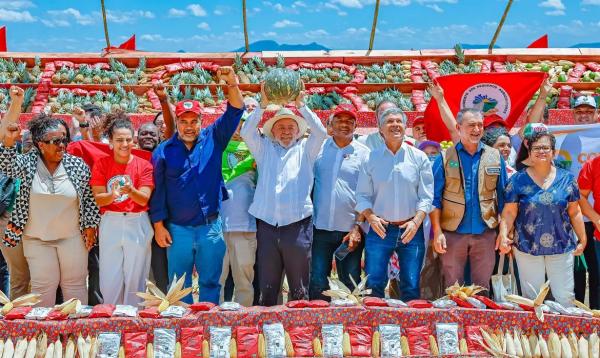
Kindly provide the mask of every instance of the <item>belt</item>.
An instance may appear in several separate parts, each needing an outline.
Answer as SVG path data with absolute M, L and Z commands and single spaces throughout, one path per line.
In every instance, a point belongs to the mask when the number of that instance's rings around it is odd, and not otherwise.
M 400 226 L 401 226 L 412 220 L 415 217 L 412 217 L 408 219 L 403 221 L 389 222 L 388 221 L 389 225 Z
M 102 215 L 113 216 L 117 216 L 136 217 L 140 217 L 144 215 L 147 215 L 147 212 L 121 212 L 107 211 Z

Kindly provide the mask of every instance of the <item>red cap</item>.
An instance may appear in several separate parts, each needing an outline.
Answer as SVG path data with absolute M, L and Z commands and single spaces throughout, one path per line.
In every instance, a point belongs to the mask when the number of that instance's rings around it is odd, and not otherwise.
M 420 124 L 424 124 L 425 122 L 424 116 L 419 116 L 415 118 L 413 122 L 413 126 L 420 125 Z
M 197 101 L 189 100 L 185 100 L 177 103 L 175 111 L 176 116 L 179 117 L 183 114 L 189 112 L 195 113 L 196 115 L 200 115 L 201 113 L 201 107 L 199 102 Z
M 354 106 L 351 104 L 341 104 L 336 107 L 336 108 L 333 114 L 334 117 L 340 114 L 347 114 L 351 116 L 356 120 L 357 119 L 357 115 Z
M 484 128 L 487 128 L 491 126 L 496 124 L 502 126 L 502 127 L 506 127 L 506 123 L 503 118 L 496 114 L 491 114 L 493 115 L 486 116 L 485 115 L 483 124 Z

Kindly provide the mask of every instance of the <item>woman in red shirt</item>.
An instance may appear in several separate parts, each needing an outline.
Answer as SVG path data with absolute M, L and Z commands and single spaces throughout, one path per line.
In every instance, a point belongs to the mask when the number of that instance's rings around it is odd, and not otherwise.
M 100 208 L 102 216 L 99 232 L 100 265 L 100 287 L 105 303 L 136 305 L 141 301 L 134 293 L 145 290 L 145 281 L 149 273 L 153 231 L 147 212 L 149 199 L 153 189 L 153 168 L 151 163 L 131 154 L 134 147 L 134 129 L 130 120 L 123 112 L 111 114 L 107 118 L 105 131 L 114 155 L 102 158 L 95 163 L 90 182 L 96 202 Z

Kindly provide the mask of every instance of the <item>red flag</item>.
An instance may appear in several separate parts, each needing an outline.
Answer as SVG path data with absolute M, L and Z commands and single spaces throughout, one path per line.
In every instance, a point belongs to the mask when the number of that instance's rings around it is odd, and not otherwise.
M 506 127 L 510 129 L 519 118 L 532 96 L 539 88 L 546 75 L 542 72 L 511 72 L 509 73 L 492 73 L 460 74 L 437 77 L 437 81 L 444 90 L 444 96 L 453 114 L 456 115 L 461 108 L 478 108 L 488 116 L 494 115 L 501 117 L 506 123 Z M 449 133 L 441 118 L 436 101 L 432 98 L 424 112 L 426 131 L 428 139 L 440 142 L 446 140 L 450 140 Z
M 67 147 L 67 152 L 72 155 L 78 156 L 84 160 L 88 166 L 92 169 L 96 161 L 104 157 L 112 155 L 113 151 L 108 144 L 86 140 L 80 140 L 69 143 Z M 151 161 L 152 153 L 141 149 L 133 149 L 131 154 L 145 160 Z
M 129 39 L 118 46 L 119 49 L 130 50 L 134 51 L 136 50 L 136 46 L 135 33 L 134 35 L 129 38 Z
M 3 26 L 1 27 L 0 28 L 0 52 L 7 52 L 6 30 L 6 28 L 7 27 Z
M 529 48 L 548 48 L 548 36 L 549 35 L 545 34 L 526 47 Z

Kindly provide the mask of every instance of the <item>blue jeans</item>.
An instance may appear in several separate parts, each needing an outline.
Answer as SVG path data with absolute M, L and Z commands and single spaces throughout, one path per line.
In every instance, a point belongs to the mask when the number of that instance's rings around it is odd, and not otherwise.
M 399 278 L 400 300 L 407 301 L 420 298 L 420 274 L 424 258 L 425 249 L 423 228 L 421 226 L 411 241 L 407 244 L 403 244 L 400 238 L 404 230 L 395 225 L 389 224 L 386 229 L 386 235 L 383 240 L 371 229 L 366 238 L 365 256 L 366 260 L 367 287 L 372 289 L 372 296 L 385 298 L 385 290 L 388 280 L 388 274 L 387 270 L 388 264 L 394 250 L 397 254 L 400 268 Z
M 322 295 L 322 292 L 329 289 L 329 284 L 327 279 L 331 273 L 333 256 L 335 251 L 341 244 L 346 232 L 321 230 L 314 228 L 312 246 L 311 277 L 310 275 L 309 295 L 310 299 L 321 299 L 329 301 L 329 297 Z M 362 253 L 364 246 L 364 240 L 362 240 L 358 247 L 350 253 L 340 262 L 336 257 L 336 266 L 338 277 L 346 286 L 352 290 L 354 286 L 350 277 L 358 284 L 360 282 Z
M 174 224 L 168 224 L 168 229 L 174 242 L 167 248 L 169 281 L 172 281 L 175 275 L 179 277 L 186 275 L 184 287 L 192 287 L 192 270 L 195 266 L 199 276 L 200 301 L 210 302 L 218 304 L 221 290 L 220 279 L 226 247 L 223 235 L 221 218 L 219 217 L 207 225 L 189 226 L 182 226 Z M 191 293 L 182 300 L 187 303 L 194 303 Z

